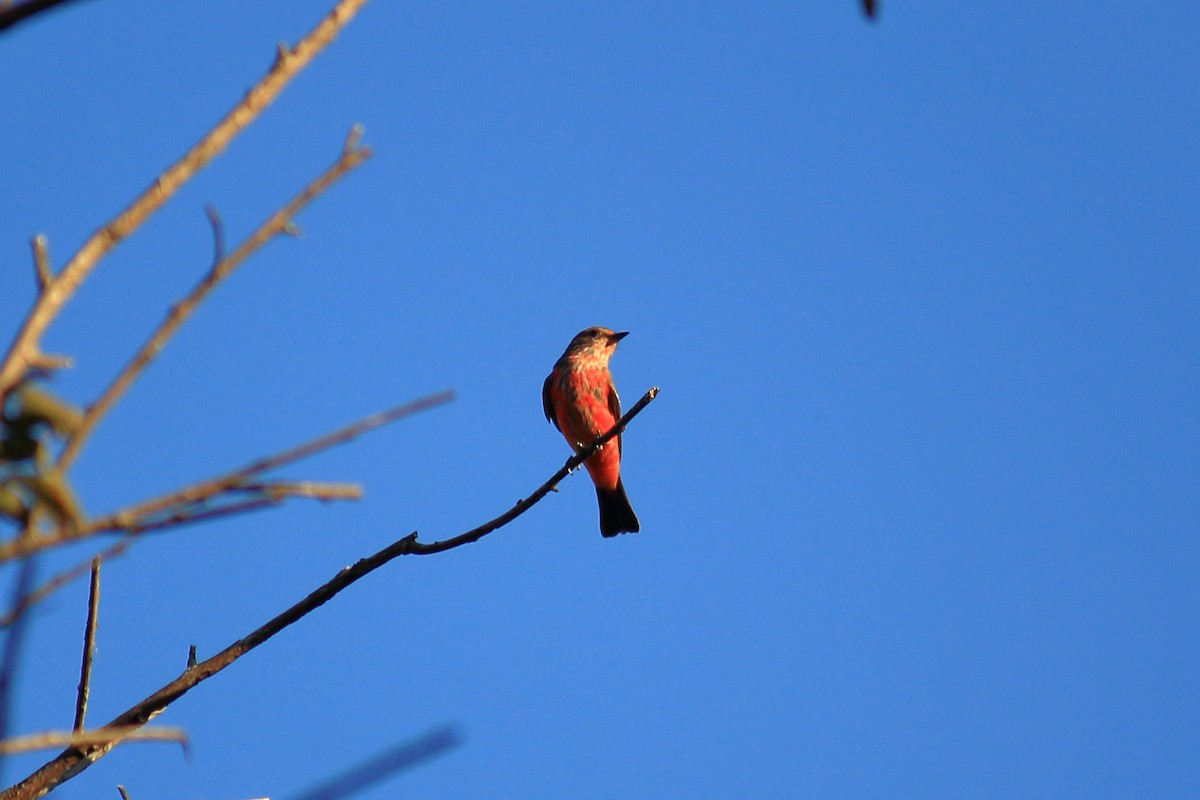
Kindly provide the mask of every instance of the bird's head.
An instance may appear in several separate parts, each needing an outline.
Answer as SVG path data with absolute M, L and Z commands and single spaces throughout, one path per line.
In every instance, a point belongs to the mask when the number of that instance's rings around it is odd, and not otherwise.
M 606 363 L 615 350 L 619 341 L 628 335 L 628 331 L 616 332 L 605 327 L 595 326 L 583 330 L 574 337 L 568 348 L 568 353 L 579 356 L 598 358 Z

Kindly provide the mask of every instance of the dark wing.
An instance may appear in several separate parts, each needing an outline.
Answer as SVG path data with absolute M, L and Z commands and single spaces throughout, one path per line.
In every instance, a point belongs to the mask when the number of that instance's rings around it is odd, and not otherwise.
M 543 385 L 542 394 L 543 409 L 547 420 L 553 424 L 557 429 L 561 430 L 554 411 L 551 396 L 551 382 L 554 376 L 553 371 L 546 379 Z
M 615 421 L 619 421 L 621 417 L 621 407 L 619 397 L 616 389 L 610 377 L 609 379 L 607 405 Z M 616 438 L 618 443 L 618 452 L 623 454 L 622 439 L 622 434 L 618 434 Z

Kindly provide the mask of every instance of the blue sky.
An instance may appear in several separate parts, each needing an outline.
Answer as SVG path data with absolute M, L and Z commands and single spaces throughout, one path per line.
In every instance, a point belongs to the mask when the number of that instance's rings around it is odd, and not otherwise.
M 1199 281 L 1200 71 L 1194 49 L 1200 11 L 1179 3 L 885 4 L 875 26 L 845 3 L 371 4 L 233 147 L 99 267 L 45 340 L 78 361 L 54 388 L 86 403 L 209 263 L 212 243 L 203 205 L 217 206 L 234 241 L 332 161 L 350 124 L 361 123 L 377 156 L 301 216 L 302 238 L 276 241 L 219 290 L 101 427 L 74 472 L 87 509 L 96 514 L 249 461 L 387 406 L 452 386 L 458 400 L 286 471 L 288 477 L 362 482 L 360 505 L 300 505 L 160 536 L 106 566 L 91 719 L 104 722 L 179 673 L 190 643 L 209 656 L 279 612 L 349 563 L 416 529 L 426 541 L 457 533 L 501 512 L 553 474 L 569 453 L 540 410 L 540 383 L 574 332 L 594 324 L 630 331 L 612 365 L 627 406 L 653 385 L 663 392 L 626 432 L 624 478 L 643 533 L 601 540 L 592 489 L 581 473 L 507 529 L 459 551 L 391 563 L 180 701 L 158 720 L 190 732 L 190 761 L 168 745 L 123 746 L 59 792 L 65 797 L 101 796 L 122 782 L 134 797 L 287 797 L 392 744 L 449 722 L 465 737 L 461 747 L 361 795 L 473 797 L 1193 797 L 1200 793 Z M 13 329 L 30 302 L 29 236 L 46 233 L 56 265 L 198 138 L 268 67 L 276 42 L 297 40 L 328 8 L 320 2 L 170 4 L 111 0 L 74 5 L 0 37 L 4 215 L 0 215 L 1 315 Z M 36 614 L 17 697 L 20 731 L 70 725 L 87 586 L 61 591 Z M 43 575 L 86 556 L 80 547 L 42 561 Z M 45 760 L 30 756 L 4 765 L 11 780 Z

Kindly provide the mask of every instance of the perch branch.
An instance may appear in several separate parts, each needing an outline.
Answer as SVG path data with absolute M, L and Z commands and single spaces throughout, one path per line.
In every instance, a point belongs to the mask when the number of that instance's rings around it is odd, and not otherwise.
M 448 539 L 427 544 L 417 541 L 417 532 L 410 534 L 402 542 L 407 541 L 409 546 L 407 553 L 418 555 L 434 554 L 474 542 L 520 516 L 550 492 L 556 490 L 558 482 L 563 479 L 610 439 L 621 434 L 630 420 L 655 398 L 660 391 L 654 386 L 620 420 L 613 428 L 568 460 L 564 466 L 530 496 L 519 501 L 507 512 L 473 529 Z
M 291 80 L 325 47 L 359 10 L 366 0 L 341 0 L 293 49 L 281 46 L 271 67 L 259 82 L 183 157 L 164 171 L 127 207 L 90 236 L 37 298 L 0 365 L 0 399 L 19 381 L 36 356 L 42 335 L 99 261 L 168 201 L 181 187 L 214 158 L 275 99 Z
M 194 687 L 227 667 L 239 658 L 324 604 L 350 585 L 401 555 L 435 553 L 476 541 L 519 516 L 555 488 L 558 483 L 609 440 L 623 432 L 628 423 L 658 395 L 658 388 L 652 388 L 607 432 L 582 449 L 528 498 L 493 520 L 456 537 L 428 545 L 417 542 L 417 533 L 407 535 L 376 553 L 344 568 L 331 579 L 293 606 L 215 655 L 185 670 L 180 676 L 118 716 L 108 725 L 95 731 L 98 735 L 112 728 L 124 730 L 146 724 Z M 110 750 L 115 742 L 69 748 L 19 783 L 0 793 L 0 800 L 31 800 L 44 794 L 92 764 Z

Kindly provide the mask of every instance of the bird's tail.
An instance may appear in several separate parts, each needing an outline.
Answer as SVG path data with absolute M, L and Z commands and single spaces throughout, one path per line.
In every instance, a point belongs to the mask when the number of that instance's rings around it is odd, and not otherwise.
M 619 478 L 614 490 L 607 490 L 597 487 L 600 529 L 603 537 L 613 537 L 621 533 L 632 532 L 638 532 L 640 528 L 638 519 L 630 504 L 622 483 Z

